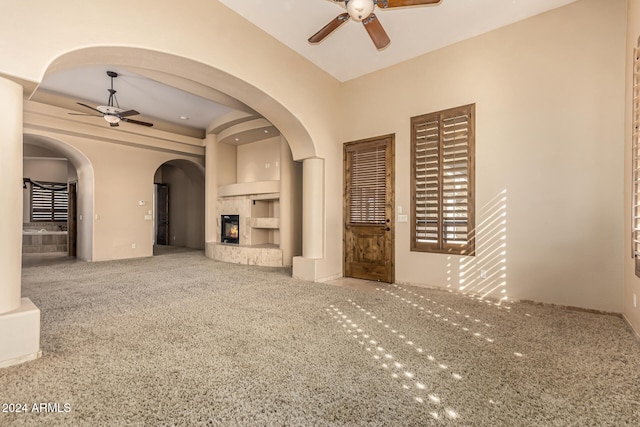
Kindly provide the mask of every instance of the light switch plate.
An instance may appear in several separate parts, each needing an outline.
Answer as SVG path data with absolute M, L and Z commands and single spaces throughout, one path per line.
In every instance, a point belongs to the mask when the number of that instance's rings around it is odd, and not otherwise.
M 408 215 L 404 214 L 400 215 L 398 215 L 398 222 L 403 223 L 409 222 L 408 221 Z

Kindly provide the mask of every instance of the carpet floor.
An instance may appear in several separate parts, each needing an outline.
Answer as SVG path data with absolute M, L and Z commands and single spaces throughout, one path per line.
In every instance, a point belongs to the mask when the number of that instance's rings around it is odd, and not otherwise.
M 243 266 L 212 261 L 197 251 L 182 251 L 150 258 L 94 263 L 70 262 L 23 268 L 23 296 L 30 298 L 42 311 L 41 359 L 0 370 L 0 426 L 16 425 L 287 426 L 640 426 L 640 343 L 621 318 L 524 303 L 499 306 L 460 294 L 407 286 L 381 284 L 353 287 L 314 283 L 292 279 L 288 270 Z M 17 404 L 27 411 L 16 413 Z

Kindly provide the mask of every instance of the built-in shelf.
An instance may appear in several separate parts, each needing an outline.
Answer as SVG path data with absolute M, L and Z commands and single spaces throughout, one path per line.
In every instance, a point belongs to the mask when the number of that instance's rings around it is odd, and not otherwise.
M 255 218 L 251 217 L 249 223 L 250 227 L 254 228 L 267 229 L 280 229 L 280 223 L 279 218 L 268 217 L 260 218 Z

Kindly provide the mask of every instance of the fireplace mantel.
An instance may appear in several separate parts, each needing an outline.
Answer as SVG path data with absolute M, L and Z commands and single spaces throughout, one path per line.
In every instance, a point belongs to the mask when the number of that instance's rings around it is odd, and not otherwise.
M 261 181 L 242 183 L 236 183 L 218 187 L 218 197 L 228 197 L 248 195 L 254 195 L 274 193 L 280 193 L 280 180 L 275 180 L 273 181 Z

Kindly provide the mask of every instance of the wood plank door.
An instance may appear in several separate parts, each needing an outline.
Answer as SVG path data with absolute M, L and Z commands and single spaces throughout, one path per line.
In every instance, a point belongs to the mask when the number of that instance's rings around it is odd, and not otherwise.
M 344 239 L 344 276 L 393 283 L 394 276 L 394 134 L 344 144 L 344 216 L 345 220 Z

